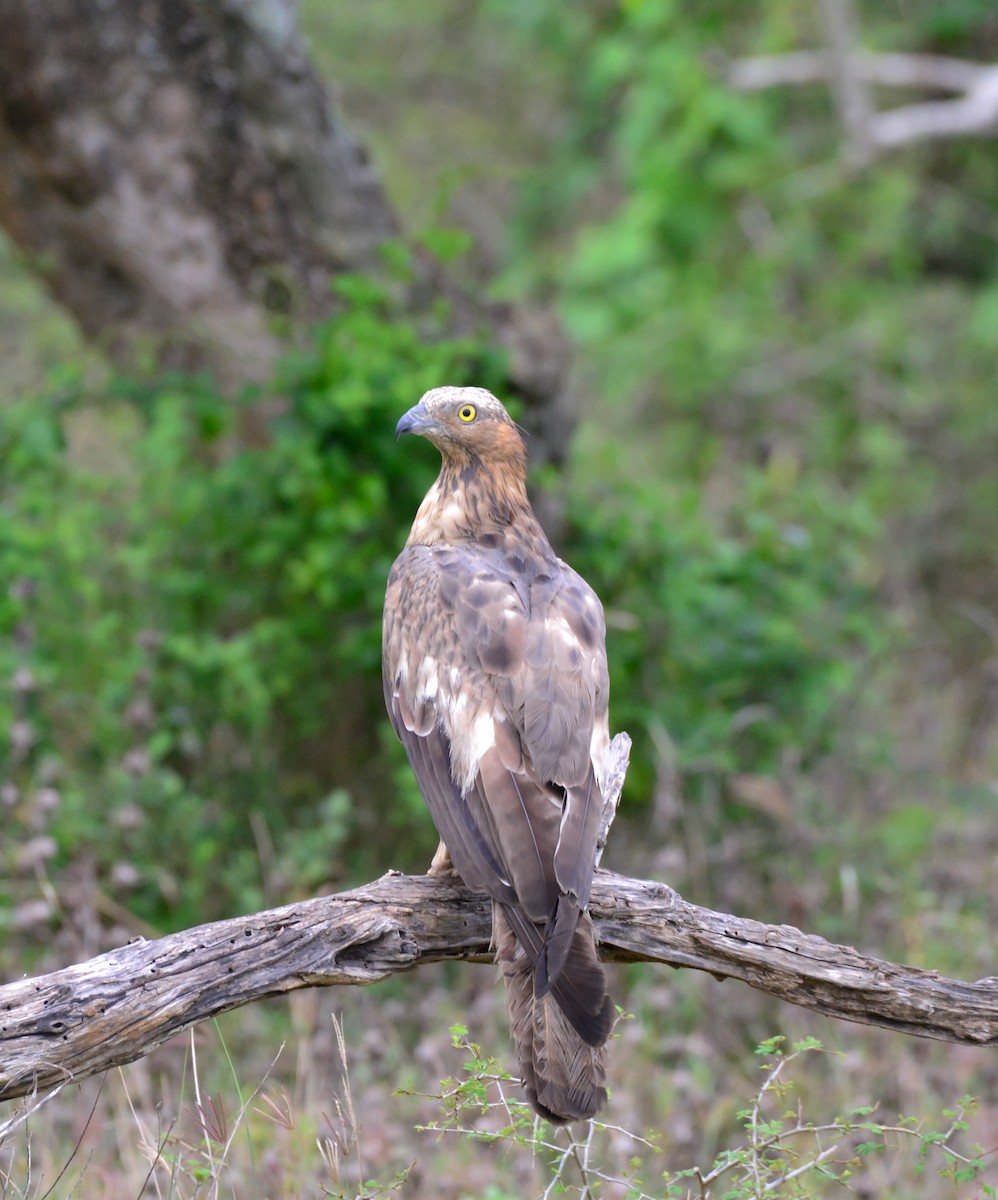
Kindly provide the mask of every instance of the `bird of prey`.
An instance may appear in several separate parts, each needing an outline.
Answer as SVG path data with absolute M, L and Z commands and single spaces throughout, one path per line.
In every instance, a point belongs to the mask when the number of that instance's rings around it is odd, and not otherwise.
M 589 585 L 556 555 L 533 513 L 526 491 L 525 447 L 518 429 L 497 397 L 478 387 L 442 387 L 431 390 L 399 420 L 395 434 L 422 434 L 440 450 L 441 472 L 417 511 L 410 535 L 389 576 L 383 622 L 383 679 L 387 707 L 439 834 L 455 869 L 468 887 L 486 892 L 493 900 L 493 940 L 506 988 L 507 1009 L 527 1097 L 541 1115 L 558 1124 L 593 1116 L 605 1100 L 605 1047 L 614 1017 L 587 907 L 595 865 L 608 755 L 608 683 L 603 606 Z

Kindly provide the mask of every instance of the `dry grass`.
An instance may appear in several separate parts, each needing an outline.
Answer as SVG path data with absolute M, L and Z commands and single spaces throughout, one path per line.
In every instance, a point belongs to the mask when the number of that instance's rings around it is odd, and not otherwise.
M 11 1112 L 0 1134 L 0 1199 L 39 1200 L 43 1197 L 371 1197 L 389 1194 L 454 1200 L 563 1194 L 599 1196 L 848 1195 L 813 1169 L 851 1160 L 861 1139 L 883 1141 L 885 1147 L 854 1162 L 848 1184 L 852 1195 L 890 1200 L 986 1197 L 998 1183 L 998 1068 L 992 1052 L 924 1043 L 893 1034 L 840 1025 L 774 1004 L 746 989 L 683 973 L 618 972 L 618 990 L 637 1017 L 620 1022 L 612 1062 L 613 1093 L 605 1120 L 580 1143 L 535 1125 L 516 1102 L 517 1090 L 463 1040 L 455 1046 L 448 1026 L 464 1020 L 477 1043 L 510 1062 L 499 990 L 488 968 L 427 968 L 384 990 L 315 993 L 250 1008 L 169 1042 L 145 1060 Z M 908 1117 L 922 1133 L 946 1130 L 960 1098 L 970 1092 L 981 1099 L 965 1130 L 952 1133 L 951 1150 L 970 1159 L 979 1145 L 992 1154 L 974 1181 L 942 1183 L 938 1172 L 954 1162 L 937 1149 L 922 1164 L 920 1141 L 898 1123 Z M 759 1029 L 778 1027 L 792 1040 L 816 1035 L 840 1053 L 809 1053 L 779 1068 L 793 1090 L 781 1095 L 761 1087 L 775 1065 L 750 1053 Z M 788 1148 L 786 1178 L 774 1174 L 759 1131 L 784 1111 L 793 1115 L 777 1144 Z M 842 1119 L 869 1120 L 899 1130 L 880 1139 L 847 1130 Z M 666 1176 L 686 1169 L 700 1172 L 668 1189 Z M 711 1171 L 726 1152 L 727 1173 L 712 1182 Z M 826 1127 L 822 1134 L 789 1131 L 809 1124 Z M 869 1105 L 873 1116 L 849 1117 Z
M 472 1068 L 472 1089 L 455 1092 L 475 1054 L 452 1041 L 450 1027 L 464 1024 L 483 1055 L 513 1065 L 499 985 L 491 968 L 450 964 L 427 967 L 373 988 L 312 991 L 246 1008 L 167 1043 L 137 1064 L 0 1113 L 0 1200 L 56 1198 L 372 1197 L 392 1193 L 436 1200 L 572 1195 L 605 1197 L 854 1196 L 886 1200 L 984 1200 L 998 1189 L 998 1060 L 993 1051 L 928 1042 L 813 1016 L 727 980 L 644 965 L 615 969 L 613 994 L 630 1016 L 620 1022 L 612 1052 L 607 1120 L 580 1144 L 536 1127 L 516 1105 L 517 1091 L 488 1060 Z M 688 898 L 769 921 L 786 920 L 876 953 L 970 979 L 993 973 L 998 949 L 998 898 L 993 887 L 998 835 L 983 789 L 956 789 L 895 767 L 882 778 L 859 779 L 839 760 L 811 777 L 776 780 L 784 803 L 740 822 L 679 796 L 657 808 L 652 836 L 620 822 L 606 864 L 669 880 Z M 34 941 L 34 971 L 95 953 L 128 936 L 96 890 L 48 873 L 44 857 L 33 868 L 39 895 L 68 887 L 54 908 L 73 915 L 55 938 Z M 782 1069 L 794 1086 L 765 1120 L 789 1114 L 776 1144 L 788 1148 L 783 1176 L 774 1173 L 775 1150 L 741 1114 L 757 1109 L 764 1072 L 752 1048 L 776 1033 L 792 1044 L 816 1037 L 830 1053 L 808 1053 Z M 945 1133 L 967 1094 L 979 1100 L 948 1145 L 969 1160 L 980 1146 L 991 1155 L 974 1178 L 940 1180 L 940 1169 L 973 1171 L 938 1148 L 923 1159 L 918 1133 Z M 899 1131 L 876 1139 L 881 1148 L 855 1160 L 862 1134 L 843 1127 L 860 1107 L 874 1110 L 866 1119 Z M 33 934 L 28 927 L 5 946 L 6 969 L 21 973 Z M 846 1184 L 820 1173 L 851 1162 Z M 945 822 L 925 825 L 925 809 L 946 813 Z M 795 1129 L 800 1124 L 826 1127 L 821 1135 Z

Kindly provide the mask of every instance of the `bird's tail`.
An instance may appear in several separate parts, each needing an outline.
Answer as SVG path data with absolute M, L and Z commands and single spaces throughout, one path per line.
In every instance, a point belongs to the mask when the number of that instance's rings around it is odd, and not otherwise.
M 495 903 L 493 931 L 497 957 L 504 979 L 508 1015 L 528 1100 L 543 1117 L 557 1124 L 593 1117 L 605 1100 L 605 1045 L 613 1024 L 613 1005 L 607 993 L 606 978 L 596 954 L 593 924 L 587 912 L 581 916 L 560 974 L 546 995 L 538 996 L 535 984 L 535 966 L 543 945 L 543 930 L 529 921 L 519 909 Z

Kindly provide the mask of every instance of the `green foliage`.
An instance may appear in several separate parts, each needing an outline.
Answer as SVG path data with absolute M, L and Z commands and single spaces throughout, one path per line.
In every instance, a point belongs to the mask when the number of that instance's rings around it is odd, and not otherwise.
M 832 747 L 843 707 L 854 701 L 865 668 L 888 640 L 888 629 L 876 611 L 866 573 L 866 552 L 876 528 L 865 506 L 844 496 L 834 503 L 820 488 L 781 478 L 777 471 L 747 470 L 739 482 L 741 504 L 723 521 L 705 509 L 696 487 L 628 476 L 621 474 L 596 486 L 589 472 L 580 472 L 570 498 L 572 561 L 599 586 L 608 615 L 614 723 L 636 737 L 628 793 L 633 800 L 652 784 L 665 735 L 685 776 L 722 778 L 732 771 L 774 772 L 787 762 L 807 768 Z
M 355 782 L 362 754 L 376 755 L 382 718 L 379 681 L 380 611 L 386 574 L 436 467 L 431 455 L 397 451 L 392 432 L 397 418 L 426 389 L 443 381 L 494 384 L 499 359 L 477 344 L 443 337 L 444 313 L 406 318 L 391 292 L 365 279 L 345 279 L 341 312 L 316 332 L 310 347 L 284 362 L 272 388 L 281 409 L 257 445 L 243 433 L 262 402 L 252 395 L 235 404 L 199 379 L 177 378 L 142 386 L 121 380 L 101 404 L 67 388 L 62 397 L 26 400 L 0 409 L 0 577 L 12 583 L 0 600 L 0 678 L 22 682 L 0 694 L 6 810 L 2 851 L 12 878 L 32 830 L 51 836 L 39 850 L 52 870 L 88 861 L 101 887 L 132 890 L 131 909 L 148 920 L 188 923 L 260 904 L 265 893 L 307 892 L 348 869 L 344 857 L 364 823 L 383 829 L 384 814 L 359 810 L 336 780 Z M 93 462 L 81 447 L 89 430 L 103 447 Z M 410 784 L 408 813 L 422 815 Z
M 991 530 L 998 488 L 988 448 L 998 430 L 992 397 L 998 238 L 980 215 L 998 204 L 988 145 L 969 140 L 904 156 L 885 156 L 860 175 L 841 165 L 839 130 L 826 88 L 778 88 L 740 94 L 726 80 L 725 62 L 740 55 L 780 53 L 822 45 L 824 30 L 795 0 L 772 0 L 751 7 L 725 0 L 698 7 L 696 17 L 674 0 L 580 6 L 563 22 L 563 6 L 543 1 L 496 11 L 530 45 L 562 64 L 571 117 L 549 160 L 525 185 L 519 232 L 524 245 L 542 244 L 517 262 L 513 277 L 552 288 L 584 354 L 599 399 L 598 423 L 644 452 L 646 474 L 669 477 L 679 488 L 700 487 L 735 514 L 752 502 L 741 477 L 762 462 L 791 463 L 812 500 L 828 506 L 864 504 L 890 534 L 875 550 L 879 574 L 894 585 L 983 598 L 996 587 Z M 943 5 L 926 1 L 898 20 L 882 6 L 863 11 L 863 41 L 874 49 L 939 49 L 927 40 L 947 29 L 952 51 L 974 59 L 993 27 L 980 4 Z M 944 601 L 940 606 L 947 634 L 966 642 L 969 635 Z
M 498 386 L 499 360 L 482 346 L 442 337 L 442 313 L 417 320 L 404 316 L 389 287 L 353 277 L 339 283 L 343 307 L 305 349 L 285 361 L 268 393 L 281 398 L 262 438 L 251 433 L 265 401 L 257 394 L 227 400 L 205 380 L 177 377 L 146 385 L 119 379 L 100 403 L 66 380 L 58 396 L 15 403 L 0 411 L 0 574 L 14 585 L 0 601 L 0 677 L 28 681 L 4 694 L 0 722 L 28 740 L 10 739 L 4 772 L 9 822 L 3 846 L 12 880 L 41 867 L 58 879 L 86 865 L 101 892 L 129 896 L 130 911 L 152 923 L 188 923 L 318 888 L 329 879 L 385 866 L 364 859 L 363 841 L 374 832 L 380 851 L 412 821 L 430 837 L 419 796 L 384 723 L 378 682 L 379 618 L 386 573 L 437 465 L 433 451 L 398 450 L 390 433 L 398 416 L 426 389 L 445 380 Z M 861 576 L 870 521 L 861 505 L 796 485 L 792 467 L 752 471 L 739 480 L 741 507 L 726 520 L 704 509 L 691 487 L 672 487 L 596 460 L 582 448 L 571 480 L 565 553 L 599 588 L 610 612 L 615 724 L 637 735 L 630 803 L 640 804 L 653 788 L 662 730 L 678 744 L 683 768 L 718 778 L 732 770 L 771 770 L 787 752 L 803 761 L 827 748 L 836 714 L 879 635 Z M 21 893 L 15 884 L 1 910 L 14 922 Z M 21 862 L 31 832 L 46 835 L 31 842 L 41 862 Z M 359 803 L 359 788 L 383 798 L 378 807 Z M 397 248 L 389 258 L 404 273 L 405 257 Z
M 721 0 L 691 8 L 671 0 L 565 6 L 542 0 L 490 6 L 493 18 L 560 79 L 566 114 L 546 162 L 523 184 L 511 283 L 547 289 L 575 336 L 591 393 L 590 426 L 578 437 L 567 499 L 572 528 L 565 550 L 595 583 L 609 608 L 614 720 L 636 738 L 626 801 L 682 795 L 684 824 L 713 849 L 739 818 L 760 819 L 732 801 L 737 773 L 758 773 L 786 784 L 785 827 L 797 823 L 826 872 L 822 921 L 843 862 L 885 887 L 887 858 L 898 890 L 915 889 L 932 843 L 927 808 L 902 808 L 921 781 L 903 777 L 901 761 L 990 778 L 996 756 L 992 705 L 982 709 L 978 665 L 994 656 L 993 599 L 998 589 L 993 517 L 998 508 L 994 350 L 998 320 L 998 189 L 988 140 L 956 138 L 883 155 L 861 172 L 843 162 L 844 133 L 826 84 L 739 91 L 729 83 L 729 65 L 738 58 L 822 49 L 828 36 L 816 7 L 783 0 L 748 6 Z M 994 14 L 986 5 L 918 0 L 901 16 L 891 6 L 859 5 L 860 38 L 870 51 L 946 52 L 976 61 L 994 58 Z M 912 755 L 893 741 L 911 717 L 912 698 L 939 689 L 949 704 L 928 766 L 923 723 Z M 922 97 L 878 87 L 873 101 L 882 110 Z M 774 860 L 769 832 L 749 870 L 759 878 Z

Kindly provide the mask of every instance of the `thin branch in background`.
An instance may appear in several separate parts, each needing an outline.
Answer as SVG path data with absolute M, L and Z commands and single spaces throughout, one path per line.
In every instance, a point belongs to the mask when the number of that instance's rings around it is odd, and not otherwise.
M 820 8 L 829 40 L 832 71 L 832 87 L 845 136 L 845 161 L 853 168 L 860 169 L 868 165 L 874 157 L 872 133 L 874 110 L 870 87 L 860 67 L 857 53 L 859 41 L 857 22 L 852 0 L 821 0 Z
M 874 143 L 884 149 L 903 146 L 917 141 L 962 136 L 978 136 L 993 137 L 998 131 L 998 66 L 994 66 L 979 76 L 976 84 L 959 99 L 908 105 L 880 114 L 875 118 L 872 133 Z
M 740 59 L 729 64 L 726 74 L 729 85 L 740 91 L 756 91 L 778 86 L 799 86 L 827 82 L 833 89 L 846 143 L 845 154 L 850 166 L 866 166 L 877 153 L 927 140 L 967 136 L 993 137 L 998 131 L 998 66 L 930 54 L 871 53 L 862 49 L 852 0 L 822 0 L 821 9 L 831 48 L 826 51 L 801 51 Z M 872 84 L 954 93 L 954 98 L 913 103 L 878 112 L 872 97 Z

